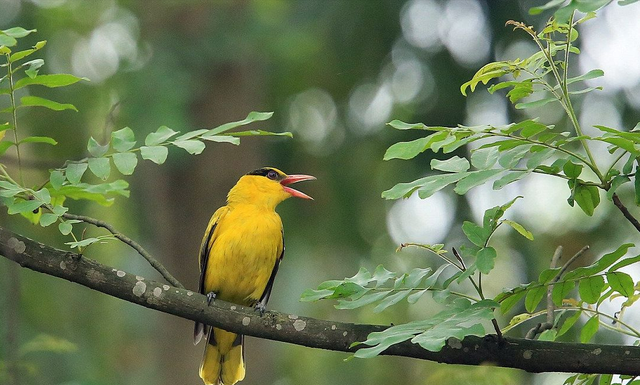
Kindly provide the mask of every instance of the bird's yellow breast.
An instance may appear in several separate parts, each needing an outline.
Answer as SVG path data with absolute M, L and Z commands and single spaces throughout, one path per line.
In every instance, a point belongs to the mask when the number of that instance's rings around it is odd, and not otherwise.
M 275 211 L 257 207 L 253 205 L 236 205 L 226 207 L 226 212 L 218 221 L 214 235 L 209 244 L 209 252 L 204 279 L 204 286 L 205 292 L 215 292 L 220 299 L 245 305 L 254 305 L 261 297 L 266 287 L 274 267 L 283 250 L 282 222 L 279 216 Z

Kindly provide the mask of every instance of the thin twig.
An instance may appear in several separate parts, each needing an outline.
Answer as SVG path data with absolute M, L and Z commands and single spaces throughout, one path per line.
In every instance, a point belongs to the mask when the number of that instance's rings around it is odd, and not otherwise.
M 134 249 L 149 262 L 149 264 L 161 274 L 168 282 L 177 287 L 184 288 L 184 286 L 174 277 L 171 274 L 160 262 L 153 257 L 140 245 L 138 243 L 119 232 L 111 225 L 103 221 L 89 217 L 67 213 L 66 213 L 61 216 L 67 219 L 79 220 L 83 222 L 91 224 L 95 226 L 104 228 L 111 232 L 113 236 L 128 245 Z
M 550 283 L 550 286 L 555 283 L 559 281 L 561 277 L 568 269 L 572 263 L 580 257 L 587 251 L 591 248 L 587 245 L 586 245 L 569 259 L 562 267 L 558 274 Z
M 552 286 L 547 286 L 547 323 L 552 327 L 555 320 L 554 313 L 555 309 L 555 305 L 552 299 L 552 293 L 553 291 Z M 562 256 L 563 246 L 558 246 L 555 251 L 550 264 L 550 268 L 556 268 Z
M 628 221 L 640 232 L 640 223 L 629 211 L 626 207 L 621 201 L 617 194 L 614 193 L 612 197 L 613 202 L 618 209 L 619 209 Z
M 552 329 L 554 324 L 555 318 L 554 313 L 556 309 L 552 299 L 553 285 L 549 285 L 547 288 L 547 315 L 546 322 L 537 323 L 536 325 L 527 332 L 525 338 L 530 339 L 534 339 L 544 331 Z M 558 246 L 555 251 L 551 260 L 550 265 L 550 269 L 556 268 L 561 257 L 563 249 L 562 246 Z M 559 277 L 560 275 L 556 276 Z

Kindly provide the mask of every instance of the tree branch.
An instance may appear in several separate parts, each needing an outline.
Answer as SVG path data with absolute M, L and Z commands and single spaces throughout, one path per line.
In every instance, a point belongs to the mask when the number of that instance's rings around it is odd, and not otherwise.
M 640 232 L 640 222 L 633 216 L 622 202 L 618 196 L 618 195 L 614 193 L 612 197 L 613 202 L 615 205 L 622 213 L 629 222 Z
M 11 232 L 0 226 L 0 254 L 24 267 L 71 281 L 115 297 L 150 308 L 238 333 L 311 347 L 352 353 L 360 347 L 351 347 L 352 343 L 365 340 L 369 333 L 384 330 L 386 326 L 333 322 L 270 311 L 261 316 L 254 309 L 217 300 L 209 306 L 204 295 L 146 279 L 102 264 L 77 254 L 52 248 Z M 407 341 L 390 347 L 381 354 L 402 356 L 453 364 L 478 365 L 488 363 L 504 367 L 518 368 L 531 372 L 550 372 L 613 373 L 617 374 L 640 375 L 640 347 L 593 344 L 565 343 L 508 338 L 498 341 L 493 335 L 484 337 L 467 337 L 462 342 L 451 338 L 441 352 L 431 352 Z

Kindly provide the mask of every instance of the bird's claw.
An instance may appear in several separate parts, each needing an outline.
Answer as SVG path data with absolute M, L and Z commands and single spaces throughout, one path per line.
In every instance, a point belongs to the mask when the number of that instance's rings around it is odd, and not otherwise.
M 266 310 L 266 305 L 261 302 L 258 302 L 255 306 L 255 311 L 259 312 L 260 316 L 263 316 Z
M 209 306 L 213 303 L 217 296 L 217 293 L 213 292 L 210 292 L 206 294 L 207 299 L 207 303 Z

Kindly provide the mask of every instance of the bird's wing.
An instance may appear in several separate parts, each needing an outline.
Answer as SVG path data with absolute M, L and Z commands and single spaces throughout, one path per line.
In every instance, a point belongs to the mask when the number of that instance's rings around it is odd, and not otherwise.
M 208 260 L 211 247 L 217 236 L 217 225 L 224 217 L 228 213 L 229 209 L 227 206 L 223 206 L 214 213 L 210 220 L 203 238 L 200 249 L 199 258 L 200 275 L 198 289 L 200 294 L 206 294 L 204 288 L 206 267 Z M 201 340 L 205 333 L 205 325 L 196 321 L 194 331 L 194 344 L 197 344 Z
M 271 292 L 279 266 L 284 256 L 285 251 L 284 238 L 284 234 L 282 230 L 282 250 L 278 258 L 275 263 L 269 279 L 264 291 L 257 305 L 256 306 L 262 309 L 265 309 L 270 296 Z

